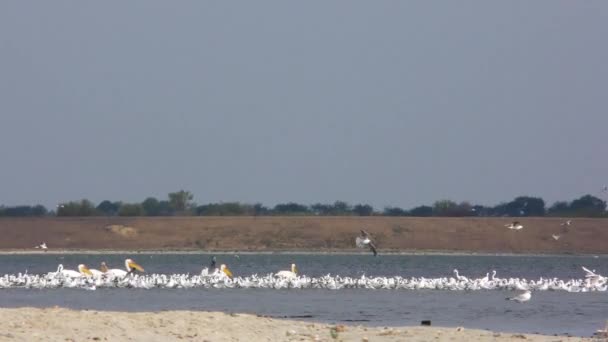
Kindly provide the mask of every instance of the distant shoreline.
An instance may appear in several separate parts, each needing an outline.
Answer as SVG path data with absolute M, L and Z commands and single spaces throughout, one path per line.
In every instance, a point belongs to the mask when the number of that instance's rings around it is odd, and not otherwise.
M 71 249 L 45 251 L 24 249 L 22 250 L 0 250 L 0 255 L 102 255 L 125 254 L 178 255 L 180 254 L 193 255 L 199 254 L 204 255 L 221 255 L 226 254 L 249 255 L 345 255 L 372 255 L 368 252 L 354 251 L 306 251 L 294 250 L 258 251 L 218 250 L 211 251 L 179 250 L 84 250 L 80 249 L 70 250 Z M 453 251 L 379 251 L 378 257 L 384 255 L 423 256 L 491 256 L 518 257 L 559 257 L 564 256 L 587 257 L 608 257 L 608 254 L 570 253 L 505 253 Z
M 0 218 L 0 253 L 34 251 L 34 247 L 45 241 L 50 251 L 100 251 L 104 253 L 113 253 L 117 251 L 133 251 L 159 253 L 218 253 L 235 251 L 239 253 L 328 253 L 332 254 L 368 253 L 368 250 L 355 248 L 355 239 L 361 228 L 369 232 L 381 254 L 426 254 L 551 255 L 591 255 L 608 254 L 608 218 L 573 218 L 570 225 L 565 225 L 563 218 L 517 218 L 524 229 L 514 230 L 506 227 L 516 218 L 467 218 L 361 217 L 285 217 L 102 217 L 78 218 Z

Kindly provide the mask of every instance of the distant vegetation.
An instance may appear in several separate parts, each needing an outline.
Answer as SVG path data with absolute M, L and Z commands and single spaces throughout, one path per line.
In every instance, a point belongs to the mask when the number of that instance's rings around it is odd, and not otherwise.
M 585 195 L 570 202 L 559 201 L 547 208 L 543 199 L 538 197 L 520 196 L 509 202 L 505 202 L 494 206 L 473 205 L 468 202 L 456 202 L 449 200 L 438 200 L 432 206 L 422 205 L 408 210 L 397 207 L 386 207 L 380 211 L 367 204 L 352 205 L 342 201 L 337 201 L 332 204 L 319 203 L 308 205 L 291 202 L 278 204 L 273 207 L 267 207 L 259 203 L 251 204 L 236 202 L 211 203 L 199 205 L 193 202 L 194 195 L 187 191 L 182 190 L 168 194 L 167 199 L 161 200 L 151 197 L 145 199 L 140 203 L 127 203 L 119 201 L 104 200 L 97 205 L 86 199 L 61 203 L 51 211 L 41 205 L 30 206 L 26 205 L 10 207 L 0 206 L 0 217 L 80 216 L 281 216 L 298 215 L 321 216 L 403 216 L 426 217 L 537 217 L 544 216 L 567 217 L 608 217 L 606 209 L 606 201 L 591 195 Z

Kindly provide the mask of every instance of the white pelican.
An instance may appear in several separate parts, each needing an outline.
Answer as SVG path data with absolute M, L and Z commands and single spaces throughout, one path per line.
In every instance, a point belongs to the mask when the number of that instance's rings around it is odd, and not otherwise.
M 524 291 L 524 292 L 513 297 L 507 297 L 506 300 L 516 301 L 520 303 L 525 302 L 530 300 L 531 296 L 531 291 L 528 290 Z
M 92 275 L 92 274 L 84 264 L 79 264 L 78 267 L 78 271 L 68 269 L 64 269 L 62 264 L 59 264 L 57 270 L 54 274 L 55 276 L 57 275 L 61 275 L 64 277 L 75 278 L 84 276 L 88 275 Z
M 230 278 L 234 277 L 233 276 L 232 273 L 227 267 L 225 264 L 221 264 L 220 268 L 220 272 L 224 272 L 223 273 Z
M 275 275 L 281 277 L 286 277 L 290 278 L 293 277 L 297 277 L 297 275 L 298 271 L 295 263 L 292 263 L 291 266 L 291 271 L 287 270 L 283 270 L 276 273 Z
M 523 225 L 518 222 L 520 221 L 515 221 L 511 223 L 506 225 L 505 226 L 510 229 L 515 230 L 520 230 L 524 228 L 524 226 Z
M 34 247 L 34 248 L 39 249 L 41 249 L 46 250 L 47 248 L 47 246 L 45 242 L 42 242 L 41 244 Z
M 131 259 L 126 259 L 125 261 L 125 265 L 126 271 L 121 269 L 109 269 L 104 273 L 107 275 L 113 277 L 125 277 L 126 275 L 131 273 L 137 270 L 137 271 L 144 272 L 144 271 L 143 267 L 136 263 Z M 102 264 L 102 270 L 105 265 L 104 264 L 106 263 Z
M 355 241 L 357 246 L 357 247 L 362 248 L 369 247 L 372 252 L 373 252 L 374 256 L 377 256 L 377 253 L 376 248 L 373 242 L 371 241 L 370 234 L 364 230 L 359 230 L 361 231 L 361 235 L 356 237 Z
M 105 272 L 108 270 L 106 265 L 105 262 L 102 262 L 100 266 L 100 270 L 94 269 L 89 269 L 89 270 L 92 274 L 94 277 L 99 278 L 103 276 L 104 276 Z

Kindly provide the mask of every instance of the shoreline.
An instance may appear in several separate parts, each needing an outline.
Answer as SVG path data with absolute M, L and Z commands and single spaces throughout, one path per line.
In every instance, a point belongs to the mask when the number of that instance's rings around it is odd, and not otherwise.
M 74 310 L 56 307 L 40 309 L 27 307 L 12 309 L 0 308 L 0 340 L 23 341 L 39 340 L 44 341 L 88 340 L 103 341 L 125 340 L 129 339 L 152 341 L 203 340 L 212 341 L 251 341 L 253 333 L 260 340 L 281 341 L 332 341 L 336 339 L 344 341 L 445 341 L 519 341 L 523 340 L 536 342 L 557 341 L 594 341 L 591 337 L 556 335 L 525 334 L 510 332 L 497 332 L 459 327 L 414 326 L 368 327 L 357 325 L 320 323 L 259 316 L 249 314 L 195 311 L 120 312 L 114 311 Z
M 182 250 L 176 249 L 163 250 L 153 249 L 149 250 L 95 249 L 67 249 L 47 250 L 15 249 L 9 249 L 7 250 L 0 250 L 0 255 L 102 255 L 125 254 L 179 255 L 179 254 L 192 255 L 199 254 L 203 255 L 228 254 L 251 255 L 363 255 L 371 254 L 367 251 L 349 250 L 340 251 L 336 250 L 325 251 L 321 250 L 261 250 L 257 251 L 249 250 L 196 250 L 186 249 Z M 430 256 L 493 256 L 516 257 L 560 257 L 564 256 L 601 258 L 608 257 L 608 254 L 578 253 L 523 253 L 469 251 L 452 251 L 448 250 L 442 251 L 431 250 L 427 251 L 413 251 L 409 250 L 399 251 L 383 251 L 379 250 L 377 255 Z
M 356 249 L 355 240 L 361 229 L 368 231 L 382 254 L 452 254 L 456 253 L 501 255 L 512 254 L 544 254 L 559 255 L 582 254 L 589 255 L 608 254 L 608 218 L 576 218 L 570 227 L 562 226 L 563 220 L 556 218 L 518 218 L 525 228 L 515 231 L 506 227 L 514 218 L 424 218 L 402 217 L 226 217 L 100 217 L 84 218 L 0 218 L 0 251 L 18 251 L 29 250 L 45 241 L 51 250 L 140 251 L 159 251 L 198 252 L 202 250 L 214 253 L 226 251 L 265 253 L 293 252 L 338 253 L 367 252 Z

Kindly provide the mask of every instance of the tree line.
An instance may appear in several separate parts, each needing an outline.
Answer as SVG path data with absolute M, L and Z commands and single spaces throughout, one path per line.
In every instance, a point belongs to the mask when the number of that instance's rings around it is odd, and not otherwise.
M 62 203 L 52 210 L 40 205 L 30 206 L 26 205 L 9 207 L 0 205 L 0 217 L 85 216 L 288 216 L 293 215 L 328 216 L 401 216 L 424 217 L 540 217 L 544 216 L 567 217 L 608 217 L 606 201 L 591 195 L 585 195 L 569 202 L 560 200 L 547 208 L 544 200 L 538 197 L 520 196 L 509 202 L 504 202 L 494 206 L 473 205 L 468 202 L 457 202 L 450 200 L 440 200 L 431 205 L 423 205 L 408 209 L 389 206 L 379 210 L 368 204 L 358 204 L 352 205 L 343 201 L 337 201 L 331 204 L 318 203 L 309 205 L 292 202 L 278 204 L 273 207 L 267 207 L 260 203 L 251 204 L 236 202 L 211 203 L 200 205 L 193 202 L 193 195 L 189 191 L 182 190 L 168 194 L 167 198 L 160 200 L 153 197 L 148 197 L 140 203 L 133 203 L 105 200 L 96 205 L 87 199 Z

